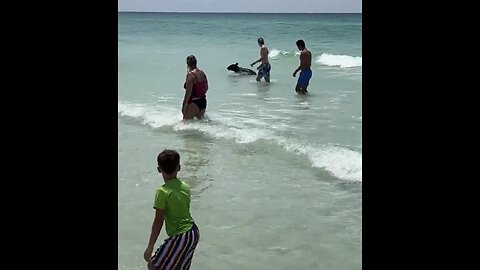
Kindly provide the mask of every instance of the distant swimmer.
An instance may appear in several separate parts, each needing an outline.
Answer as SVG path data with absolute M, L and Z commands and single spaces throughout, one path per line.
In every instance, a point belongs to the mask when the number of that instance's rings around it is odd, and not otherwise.
M 261 65 L 257 66 L 258 74 L 256 78 L 256 81 L 260 81 L 260 80 L 263 76 L 266 82 L 270 82 L 270 74 L 271 66 L 268 60 L 268 56 L 269 52 L 267 47 L 264 44 L 264 39 L 260 37 L 257 41 L 259 46 L 260 46 L 260 59 L 259 59 L 251 64 L 252 68 L 256 63 L 261 62 Z
M 301 71 L 300 75 L 298 79 L 295 91 L 300 94 L 304 94 L 308 93 L 307 88 L 309 84 L 309 80 L 310 80 L 312 76 L 311 63 L 312 56 L 310 51 L 305 47 L 305 42 L 302 40 L 298 40 L 296 43 L 298 49 L 301 51 L 300 56 L 300 64 L 298 68 L 293 72 L 293 77 L 296 77 L 296 72 Z
M 198 69 L 197 65 L 197 61 L 195 56 L 191 55 L 187 57 L 186 62 L 188 71 L 186 76 L 186 80 L 184 84 L 185 92 L 184 99 L 182 105 L 182 112 L 184 120 L 192 119 L 195 117 L 199 119 L 203 118 L 206 110 L 207 102 L 206 97 L 206 93 L 208 89 L 208 82 L 206 74 L 202 70 Z

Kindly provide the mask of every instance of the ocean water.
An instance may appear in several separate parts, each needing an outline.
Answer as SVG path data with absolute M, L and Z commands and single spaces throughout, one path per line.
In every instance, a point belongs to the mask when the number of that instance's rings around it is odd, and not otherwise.
M 362 269 L 362 14 L 235 14 L 175 13 L 118 13 L 118 269 L 146 269 L 143 252 L 147 244 L 154 213 L 152 207 L 155 190 L 164 183 L 156 169 L 156 155 L 167 147 L 180 152 L 182 169 L 178 176 L 190 185 L 192 193 L 191 212 L 201 231 L 201 238 L 190 269 L 202 270 L 225 269 Z M 184 93 L 183 84 L 186 73 L 185 57 L 193 53 L 209 78 L 208 105 L 205 120 L 182 123 L 180 108 Z M 240 76 L 225 70 L 228 65 L 238 62 L 243 68 L 259 58 L 258 37 L 263 37 L 270 51 L 271 83 L 257 83 L 254 76 Z M 313 76 L 308 87 L 310 96 L 298 96 L 294 90 L 297 79 L 291 75 L 299 64 L 299 53 L 294 43 L 302 38 L 311 52 Z M 156 246 L 167 237 L 163 228 Z

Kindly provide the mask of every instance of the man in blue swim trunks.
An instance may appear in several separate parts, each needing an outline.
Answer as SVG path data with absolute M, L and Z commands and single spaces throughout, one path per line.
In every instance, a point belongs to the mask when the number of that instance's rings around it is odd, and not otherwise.
M 307 88 L 309 84 L 309 81 L 312 76 L 311 64 L 311 60 L 312 56 L 310 51 L 305 47 L 305 42 L 302 40 L 298 40 L 296 43 L 298 49 L 301 51 L 300 56 L 300 64 L 298 68 L 293 72 L 293 77 L 296 77 L 296 72 L 301 71 L 295 90 L 298 94 L 308 94 Z
M 261 78 L 264 77 L 266 82 L 270 82 L 270 71 L 271 67 L 269 62 L 268 60 L 268 56 L 269 52 L 267 47 L 264 44 L 264 39 L 260 37 L 257 41 L 259 46 L 260 46 L 260 59 L 256 61 L 251 64 L 252 68 L 256 63 L 261 62 L 261 65 L 257 67 L 258 73 L 256 80 L 256 81 L 260 81 Z

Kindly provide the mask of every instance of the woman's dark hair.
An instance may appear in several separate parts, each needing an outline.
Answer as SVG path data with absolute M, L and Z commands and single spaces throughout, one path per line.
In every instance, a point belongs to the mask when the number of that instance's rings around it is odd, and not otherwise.
M 191 55 L 186 58 L 186 62 L 189 67 L 196 67 L 197 63 L 197 61 L 194 55 Z

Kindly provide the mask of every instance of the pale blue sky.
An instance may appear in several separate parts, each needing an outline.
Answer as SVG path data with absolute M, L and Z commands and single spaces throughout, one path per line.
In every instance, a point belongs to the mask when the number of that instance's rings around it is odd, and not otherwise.
M 362 0 L 118 0 L 118 11 L 125 11 L 162 12 L 245 12 L 268 13 L 362 13 Z

